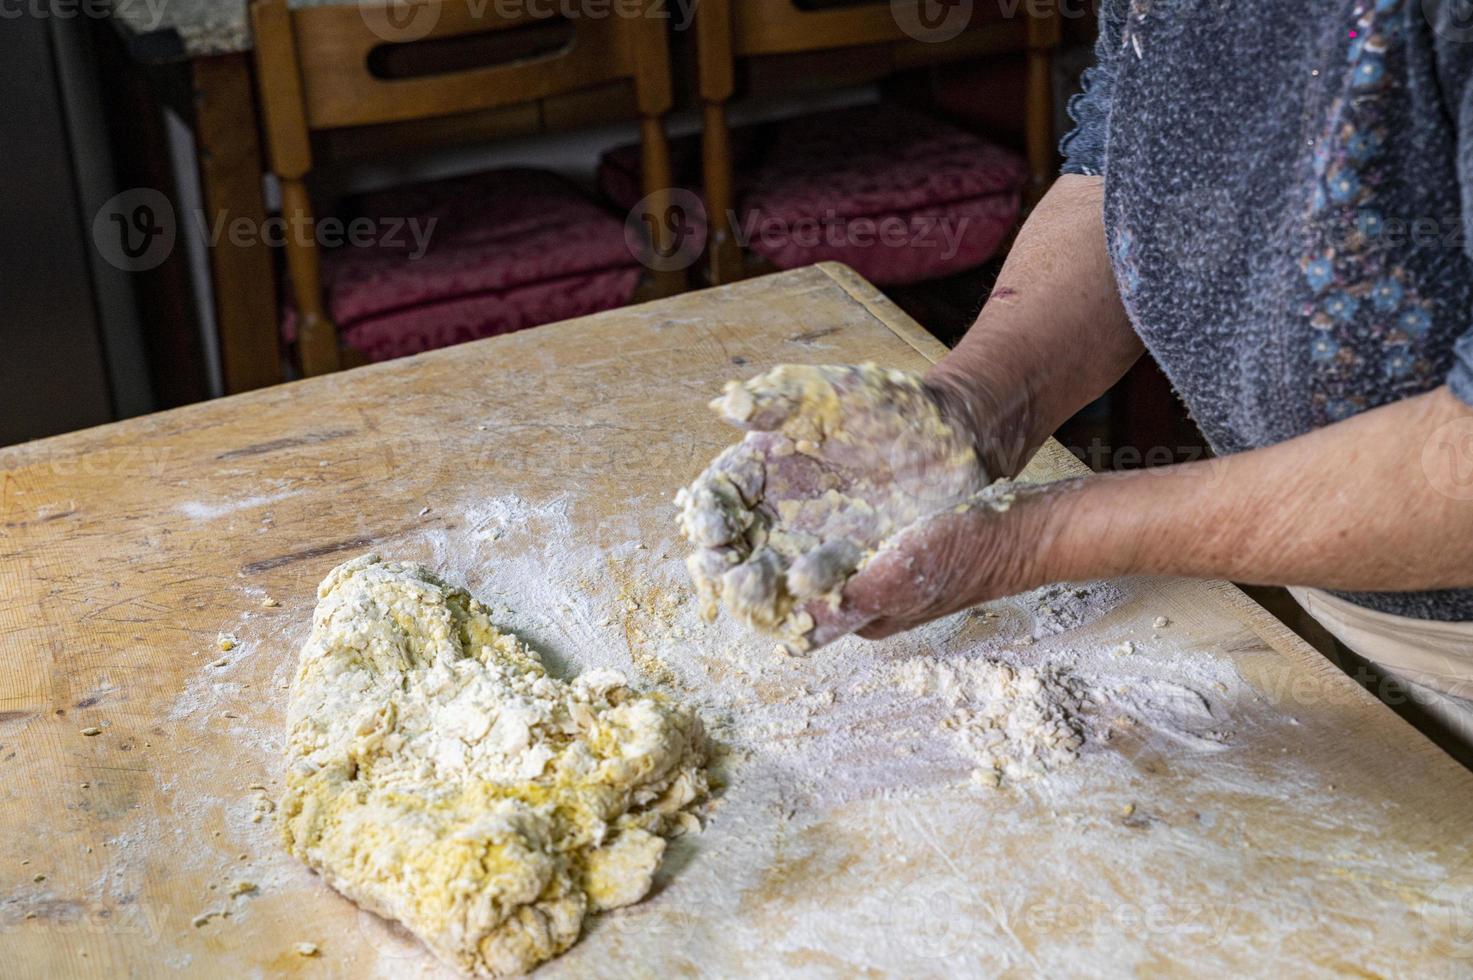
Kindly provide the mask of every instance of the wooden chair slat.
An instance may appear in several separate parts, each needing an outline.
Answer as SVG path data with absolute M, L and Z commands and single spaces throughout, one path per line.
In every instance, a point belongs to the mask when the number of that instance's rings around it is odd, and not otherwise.
M 632 85 L 644 148 L 647 195 L 669 188 L 670 165 L 664 118 L 671 106 L 672 86 L 665 18 L 617 15 L 603 3 L 579 16 L 503 15 L 491 5 L 452 0 L 390 0 L 382 6 L 348 4 L 290 9 L 287 0 L 254 0 L 251 8 L 258 78 L 272 166 L 283 185 L 283 213 L 299 227 L 313 227 L 314 215 L 306 181 L 313 164 L 313 145 L 328 146 L 332 159 L 355 157 L 375 142 L 373 134 L 388 133 L 387 146 L 411 147 L 419 135 L 454 136 L 461 127 L 484 134 L 517 133 L 588 120 L 622 102 L 618 84 Z M 319 374 L 359 360 L 343 349 L 322 295 L 320 257 L 311 236 L 291 235 L 284 246 L 298 313 L 298 356 L 304 375 Z M 684 274 L 659 273 L 648 296 L 665 296 L 685 288 Z M 456 41 L 453 70 L 435 71 L 435 42 Z M 479 50 L 513 52 L 508 60 L 481 64 L 467 59 Z M 543 45 L 555 26 L 566 34 L 566 42 Z M 508 32 L 526 30 L 529 44 L 520 47 Z M 399 73 L 406 66 L 429 71 Z

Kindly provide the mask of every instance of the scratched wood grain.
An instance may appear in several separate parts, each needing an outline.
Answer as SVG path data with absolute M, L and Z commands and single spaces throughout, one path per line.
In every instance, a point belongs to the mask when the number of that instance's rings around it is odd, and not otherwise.
M 843 267 L 824 266 L 0 450 L 0 974 L 11 976 L 419 975 L 435 970 L 423 953 L 280 855 L 269 819 L 252 823 L 252 783 L 280 787 L 274 756 L 289 674 L 323 573 L 339 560 L 372 547 L 388 552 L 428 528 L 459 529 L 452 503 L 483 489 L 538 501 L 577 488 L 568 519 L 587 538 L 669 533 L 669 513 L 650 505 L 690 478 L 731 436 L 702 406 L 725 380 L 787 361 L 876 362 L 918 370 L 942 351 L 931 338 Z M 676 921 L 661 894 L 588 938 L 547 973 L 570 976 L 948 974 L 1028 974 L 1066 963 L 1074 975 L 1317 972 L 1467 976 L 1473 929 L 1473 779 L 1237 591 L 1221 583 L 1131 582 L 1114 629 L 1167 613 L 1183 632 L 1185 655 L 1229 657 L 1256 692 L 1233 706 L 1240 743 L 1222 758 L 1238 789 L 1222 790 L 1205 767 L 1158 747 L 1136 751 L 1119 779 L 1068 799 L 1024 794 L 1003 805 L 942 792 L 927 813 L 880 797 L 780 824 L 713 825 L 684 847 L 673 880 L 709 878 L 709 904 L 688 905 Z M 938 931 L 931 893 L 900 890 L 872 922 L 855 914 L 905 866 L 908 883 L 938 872 L 976 882 Z M 1076 472 L 1079 464 L 1051 445 L 1029 472 L 1036 479 Z M 246 625 L 251 639 L 222 674 L 216 634 Z M 730 901 L 717 879 L 745 862 L 762 883 Z M 949 954 L 928 960 L 903 942 L 907 929 Z M 989 881 L 1034 904 L 1001 909 Z M 1216 931 L 1192 928 L 1193 911 L 1213 908 Z M 234 900 L 224 894 L 235 877 L 259 888 Z M 305 939 L 323 948 L 309 959 L 291 951 Z M 232 914 L 195 927 L 196 915 L 228 909 Z

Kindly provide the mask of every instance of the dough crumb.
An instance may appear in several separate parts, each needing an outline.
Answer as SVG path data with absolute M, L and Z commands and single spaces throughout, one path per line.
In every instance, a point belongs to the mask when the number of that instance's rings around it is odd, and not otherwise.
M 237 647 L 239 643 L 238 638 L 232 634 L 223 632 L 217 635 L 217 646 L 220 651 L 227 652 Z
M 315 943 L 307 942 L 299 942 L 294 945 L 294 950 L 299 956 L 306 957 L 313 957 L 317 956 L 319 952 L 319 948 Z
M 1158 616 L 1153 622 L 1153 628 L 1158 629 L 1163 629 L 1169 626 L 1171 622 L 1169 618 L 1165 616 Z
M 90 726 L 80 730 L 81 735 L 89 737 L 101 734 L 101 729 L 94 726 Z

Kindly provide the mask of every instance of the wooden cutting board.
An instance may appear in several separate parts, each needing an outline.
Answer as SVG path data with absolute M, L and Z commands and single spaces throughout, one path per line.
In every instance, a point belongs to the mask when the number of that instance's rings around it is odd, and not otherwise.
M 309 624 L 316 584 L 333 564 L 367 550 L 428 563 L 479 593 L 563 675 L 608 665 L 699 707 L 724 751 L 716 767 L 725 785 L 701 833 L 676 842 L 646 903 L 592 921 L 583 942 L 541 972 L 551 976 L 839 976 L 1307 974 L 1468 975 L 1473 949 L 1473 778 L 1229 585 L 1141 579 L 1024 596 L 879 645 L 848 640 L 809 658 L 787 659 L 728 624 L 699 625 L 683 581 L 670 495 L 734 437 L 703 407 L 724 382 L 785 362 L 875 362 L 919 371 L 941 347 L 847 269 L 825 265 L 2 450 L 0 454 L 0 957 L 5 976 L 420 976 L 442 972 L 411 940 L 337 896 L 280 851 L 268 807 L 280 788 L 284 690 Z M 914 678 L 992 657 L 1060 667 L 1112 702 L 1078 760 L 1036 780 L 983 788 L 946 718 L 954 706 Z M 1051 445 L 1029 471 L 1038 480 L 1078 471 L 1071 457 Z

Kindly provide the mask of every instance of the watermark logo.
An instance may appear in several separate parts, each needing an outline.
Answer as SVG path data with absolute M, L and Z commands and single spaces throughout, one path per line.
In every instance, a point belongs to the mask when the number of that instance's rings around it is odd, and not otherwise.
M 630 210 L 625 223 L 625 243 L 631 254 L 645 267 L 657 272 L 681 271 L 695 264 L 705 249 L 708 225 L 704 202 L 697 194 L 682 188 L 674 188 L 655 192 L 645 197 Z
M 429 958 L 419 939 L 397 920 L 387 919 L 360 908 L 356 914 L 356 925 L 362 944 L 375 952 L 381 961 L 403 961 Z
M 36 19 L 69 20 L 83 18 L 98 20 L 114 17 L 123 18 L 134 31 L 154 31 L 162 24 L 168 0 L 0 0 L 0 20 Z
M 1473 40 L 1473 0 L 1422 0 L 1421 7 L 1423 15 L 1438 36 L 1452 42 L 1465 43 Z
M 980 920 L 976 885 L 953 873 L 946 872 L 920 875 L 901 886 L 893 896 L 890 904 L 896 921 L 921 924 L 905 936 L 908 952 L 917 957 L 932 959 L 947 959 L 965 952 L 976 939 Z
M 444 0 L 444 2 L 463 3 L 471 19 L 500 22 L 548 20 L 653 19 L 670 20 L 678 31 L 686 30 L 693 20 L 700 0 Z M 367 27 L 379 38 L 389 43 L 411 43 L 428 37 L 439 23 L 444 3 L 439 0 L 358 0 L 360 14 Z
M 1241 239 L 1234 202 L 1226 190 L 1219 188 L 1195 188 L 1171 196 L 1160 202 L 1152 221 L 1155 241 L 1163 257 L 1185 271 L 1204 276 L 1219 274 L 1238 259 Z
M 890 6 L 894 20 L 905 33 L 916 40 L 929 43 L 940 43 L 952 40 L 965 31 L 971 23 L 974 5 L 973 0 L 891 0 Z
M 921 215 L 908 218 L 894 215 L 881 218 L 844 216 L 831 209 L 822 214 L 789 219 L 752 210 L 738 222 L 735 213 L 730 214 L 734 240 L 744 249 L 759 246 L 770 255 L 792 248 L 808 251 L 819 249 L 843 250 L 876 248 L 933 251 L 943 263 L 953 260 L 966 242 L 971 224 L 970 215 Z
M 1410 937 L 1421 941 L 1421 948 L 1449 962 L 1460 961 L 1464 965 L 1473 958 L 1473 867 L 1466 861 L 1446 869 L 1436 886 L 1419 895 L 1413 907 L 1417 915 L 1417 928 Z
M 114 267 L 127 272 L 141 272 L 155 268 L 167 259 L 173 249 L 177 233 L 176 217 L 172 204 L 164 194 L 152 188 L 135 188 L 120 193 L 105 202 L 94 217 L 92 233 L 97 250 L 104 260 Z
M 1434 489 L 1447 498 L 1459 501 L 1473 501 L 1473 417 L 1464 417 L 1451 420 L 1438 427 L 1423 445 L 1421 460 L 1424 475 Z
M 225 209 L 209 215 L 198 209 L 177 214 L 166 195 L 152 188 L 133 188 L 114 196 L 97 211 L 92 224 L 93 243 L 104 261 L 125 272 L 141 272 L 157 267 L 173 253 L 179 236 L 181 216 L 188 230 L 192 226 L 207 247 L 252 248 L 261 245 L 279 249 L 289 244 L 316 245 L 324 249 L 356 248 L 398 253 L 411 263 L 424 257 L 429 250 L 439 217 L 362 216 L 346 220 L 331 216 L 315 220 L 302 213 L 264 217 L 233 214 Z
M 438 0 L 359 0 L 359 14 L 365 25 L 376 36 L 389 43 L 407 43 L 421 40 L 429 36 L 438 24 L 442 7 Z

